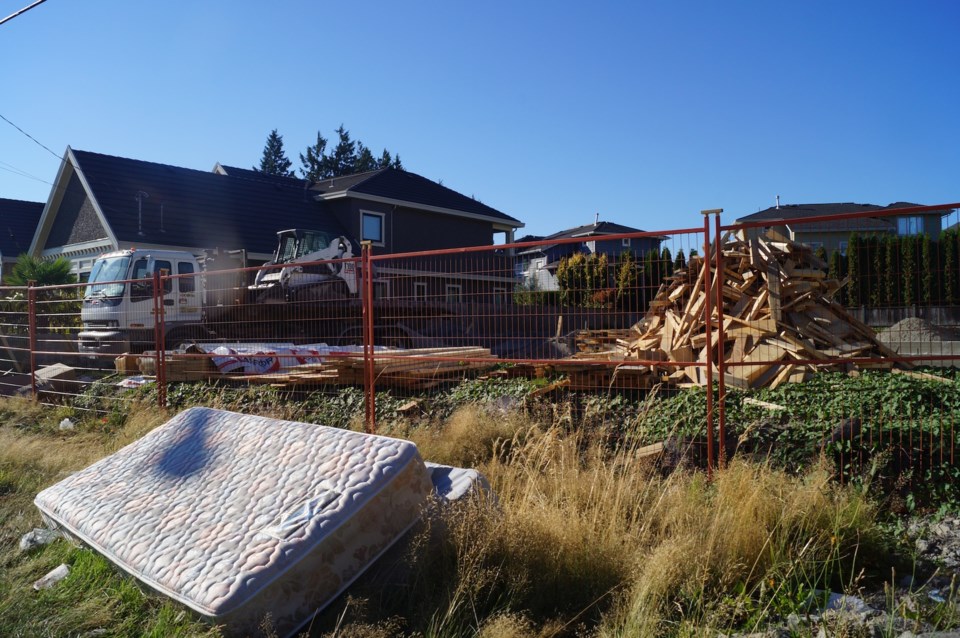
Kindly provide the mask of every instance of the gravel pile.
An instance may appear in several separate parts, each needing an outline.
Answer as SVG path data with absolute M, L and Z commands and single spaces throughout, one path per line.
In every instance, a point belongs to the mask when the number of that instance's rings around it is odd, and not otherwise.
M 878 336 L 879 340 L 885 344 L 892 344 L 903 342 L 924 343 L 960 340 L 960 333 L 951 329 L 935 326 L 922 318 L 907 318 L 884 330 Z

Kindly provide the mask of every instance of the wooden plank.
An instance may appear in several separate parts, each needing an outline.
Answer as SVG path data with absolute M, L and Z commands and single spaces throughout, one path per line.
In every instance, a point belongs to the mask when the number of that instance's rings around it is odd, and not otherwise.
M 898 374 L 924 380 L 934 381 L 950 385 L 955 384 L 952 380 L 932 374 L 920 372 L 903 370 L 895 368 L 891 372 L 895 374 Z

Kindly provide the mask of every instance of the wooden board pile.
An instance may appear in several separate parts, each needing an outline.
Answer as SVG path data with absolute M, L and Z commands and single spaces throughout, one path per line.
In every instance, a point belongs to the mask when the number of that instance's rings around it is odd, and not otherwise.
M 726 384 L 741 388 L 774 387 L 789 381 L 802 381 L 814 370 L 844 370 L 893 367 L 891 361 L 851 363 L 849 359 L 879 359 L 896 356 L 876 338 L 872 330 L 849 314 L 833 297 L 846 282 L 826 277 L 827 265 L 807 245 L 797 244 L 772 231 L 763 237 L 726 236 L 721 244 L 723 271 L 719 274 L 711 267 L 711 299 L 716 299 L 716 286 L 722 286 L 723 308 L 722 348 L 716 349 L 720 336 L 717 308 L 712 308 L 712 341 L 715 355 L 722 351 Z M 663 283 L 646 317 L 633 328 L 641 335 L 621 351 L 624 358 L 663 362 L 656 365 L 674 382 L 706 383 L 706 366 L 677 366 L 672 363 L 707 363 L 703 259 L 693 258 L 688 267 L 677 271 Z
M 376 352 L 374 356 L 374 372 L 377 385 L 410 389 L 426 389 L 446 382 L 457 381 L 468 375 L 493 368 L 499 361 L 489 348 L 473 347 L 458 348 L 437 348 L 401 349 Z M 332 356 L 324 363 L 297 366 L 283 372 L 257 375 L 246 375 L 237 378 L 253 383 L 268 383 L 278 387 L 289 388 L 300 386 L 329 384 L 344 385 L 364 385 L 364 358 L 360 356 Z

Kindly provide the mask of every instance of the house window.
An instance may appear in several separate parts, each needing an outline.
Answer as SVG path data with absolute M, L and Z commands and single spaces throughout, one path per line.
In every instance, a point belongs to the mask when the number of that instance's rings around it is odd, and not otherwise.
M 447 303 L 457 303 L 461 302 L 462 294 L 462 289 L 461 285 L 451 284 L 447 284 L 445 287 L 445 298 Z
M 414 282 L 413 287 L 413 294 L 414 300 L 418 300 L 422 301 L 427 299 L 427 286 L 426 282 Z
M 629 248 L 631 245 L 631 238 L 622 238 L 621 243 L 622 247 Z
M 493 287 L 493 301 L 495 305 L 501 305 L 506 303 L 507 297 L 507 293 L 506 288 L 502 287 Z
M 923 216 L 910 216 L 908 217 L 901 217 L 897 218 L 897 233 L 902 236 L 922 234 L 924 231 Z
M 838 247 L 839 251 L 842 256 L 847 256 L 848 241 L 839 241 Z
M 362 221 L 362 235 L 361 240 L 370 241 L 375 244 L 384 245 L 384 223 L 385 215 L 380 213 L 361 211 Z
M 376 281 L 376 279 L 373 283 L 373 295 L 374 299 L 385 299 L 389 297 L 389 281 Z

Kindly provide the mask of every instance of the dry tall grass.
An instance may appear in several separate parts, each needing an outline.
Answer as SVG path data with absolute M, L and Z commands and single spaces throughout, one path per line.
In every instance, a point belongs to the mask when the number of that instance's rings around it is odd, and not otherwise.
M 836 590 L 851 585 L 857 572 L 858 550 L 870 553 L 880 537 L 874 524 L 876 510 L 860 493 L 834 485 L 826 468 L 814 467 L 802 477 L 789 476 L 765 466 L 735 462 L 708 482 L 702 474 L 678 472 L 664 478 L 634 447 L 608 448 L 602 436 L 555 427 L 533 418 L 466 408 L 445 424 L 411 434 L 429 460 L 477 466 L 491 481 L 496 502 L 479 500 L 463 505 L 440 523 L 446 534 L 438 542 L 435 528 L 413 546 L 409 590 L 378 601 L 384 617 L 403 617 L 406 630 L 432 636 L 544 636 L 594 634 L 606 636 L 690 635 L 709 628 L 722 629 L 755 625 L 816 588 Z
M 736 462 L 709 481 L 700 473 L 680 471 L 663 477 L 650 459 L 631 446 L 613 447 L 605 433 L 558 425 L 554 416 L 466 406 L 442 423 L 396 424 L 381 433 L 413 439 L 427 460 L 480 469 L 490 481 L 495 498 L 469 500 L 433 518 L 353 588 L 350 599 L 336 602 L 314 625 L 314 634 L 371 638 L 401 634 L 431 638 L 477 635 L 487 638 L 590 635 L 607 637 L 699 635 L 707 629 L 748 629 L 770 615 L 784 612 L 815 588 L 839 590 L 854 583 L 863 556 L 879 554 L 874 507 L 856 491 L 833 484 L 826 469 L 816 466 L 803 476 L 790 476 L 765 466 Z M 7 577 L 28 588 L 27 575 L 41 571 L 39 561 L 60 561 L 55 549 L 25 559 L 14 552 L 15 541 L 38 517 L 12 515 L 28 511 L 35 491 L 142 436 L 168 417 L 153 408 L 131 406 L 124 423 L 106 435 L 94 422 L 63 433 L 48 416 L 40 427 L 25 427 L 42 416 L 30 402 L 0 406 L 9 417 L 0 431 L 0 480 L 5 560 L 19 565 Z M 125 593 L 97 600 L 101 606 L 121 600 L 151 619 L 157 602 L 114 584 Z M 23 606 L 21 614 L 0 613 L 0 625 L 27 617 L 32 607 L 14 596 L 0 606 Z M 63 627 L 77 626 L 68 610 L 85 609 L 79 593 L 74 605 L 64 594 Z

